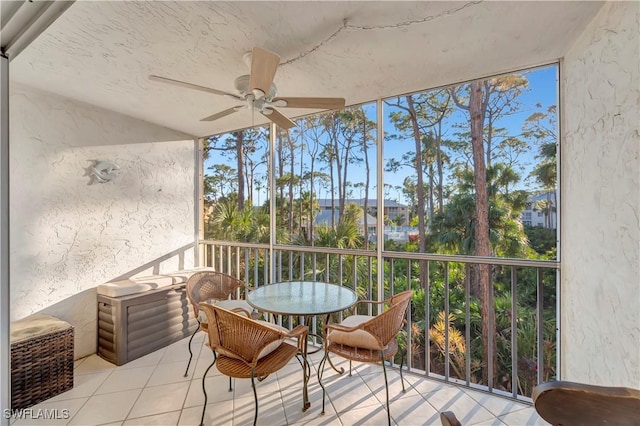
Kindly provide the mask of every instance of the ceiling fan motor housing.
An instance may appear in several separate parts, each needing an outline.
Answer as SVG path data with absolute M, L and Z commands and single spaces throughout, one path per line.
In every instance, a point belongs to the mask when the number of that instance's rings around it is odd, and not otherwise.
M 244 96 L 248 94 L 252 93 L 249 87 L 250 75 L 243 75 L 236 78 L 234 82 L 234 87 Z M 265 94 L 265 98 L 270 99 L 276 96 L 277 92 L 277 88 L 275 84 L 276 83 L 272 83 L 270 87 L 269 93 Z

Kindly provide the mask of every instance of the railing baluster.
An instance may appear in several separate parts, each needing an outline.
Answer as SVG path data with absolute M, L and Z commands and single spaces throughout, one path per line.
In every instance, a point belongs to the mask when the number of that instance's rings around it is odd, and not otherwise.
M 278 250 L 277 253 L 277 281 L 281 282 L 282 280 L 282 250 Z
M 317 281 L 317 255 L 315 251 L 313 254 L 312 252 L 312 273 L 313 281 Z
M 368 276 L 367 274 L 368 280 L 368 298 L 371 300 L 375 300 L 373 296 L 373 284 L 372 280 L 373 276 L 372 269 L 373 267 L 371 258 L 368 258 Z M 368 303 L 368 315 L 373 315 L 372 309 L 372 305 Z M 377 313 L 379 313 L 380 312 L 380 308 L 378 308 Z
M 293 280 L 293 258 L 294 260 L 293 252 L 291 251 L 289 251 L 289 260 L 288 275 L 287 279 L 290 281 Z
M 449 380 L 450 376 L 450 364 L 449 341 L 449 262 L 444 262 L 444 289 L 445 293 L 444 302 L 444 313 L 445 325 L 444 329 L 445 333 L 445 366 L 444 364 L 445 370 L 444 372 L 445 376 L 445 380 Z
M 395 277 L 394 264 L 395 258 L 394 260 L 393 258 L 389 260 L 389 284 L 391 295 L 395 295 Z
M 411 302 L 409 305 L 406 314 L 406 331 L 407 335 L 406 344 L 406 351 L 407 363 L 406 361 L 407 370 L 411 371 L 413 357 L 412 348 L 413 339 L 412 332 L 412 315 L 413 315 Z
M 258 248 L 254 248 L 254 264 L 253 268 L 254 280 L 254 284 L 257 289 L 259 286 L 259 253 Z
M 511 294 L 512 298 L 511 303 L 511 309 L 512 313 L 511 318 L 511 341 L 512 371 L 512 395 L 515 399 L 518 394 L 518 368 L 517 363 L 518 359 L 517 330 L 517 268 L 513 265 L 511 268 Z
M 465 378 L 467 386 L 470 386 L 471 372 L 471 351 L 470 347 L 471 341 L 470 296 L 470 281 L 471 267 L 467 262 L 465 265 L 465 337 Z
M 269 283 L 270 283 L 269 274 L 270 257 L 269 252 L 268 250 L 264 250 L 263 274 L 263 281 L 265 285 Z
M 235 248 L 235 256 L 236 264 L 235 268 L 236 274 L 236 278 L 241 279 L 241 273 L 240 264 L 241 266 L 240 257 L 240 248 L 241 247 L 237 246 Z
M 424 339 L 425 343 L 424 352 L 425 350 L 425 371 L 428 377 L 430 374 L 430 367 L 431 363 L 430 350 L 430 340 L 429 331 L 431 326 L 430 317 L 430 263 L 432 262 L 425 261 L 427 281 L 425 284 L 424 295 L 425 311 L 425 327 L 424 331 L 425 335 Z M 406 262 L 408 263 L 407 272 L 408 281 L 410 284 L 412 280 L 411 269 L 412 261 L 410 259 Z
M 250 249 L 245 247 L 244 254 L 245 274 L 245 276 L 244 274 L 246 284 L 249 285 L 250 271 Z M 258 287 L 255 284 L 254 282 L 254 287 Z
M 352 264 L 353 280 L 352 282 L 353 286 L 353 290 L 356 291 L 357 291 L 357 259 L 356 255 L 353 255 L 353 266 Z
M 495 336 L 491 333 L 488 333 L 488 357 L 487 361 L 488 365 L 488 388 L 491 392 L 494 386 L 493 381 L 494 372 L 493 367 L 493 353 Z M 494 301 L 493 306 L 489 306 L 489 315 L 490 317 L 489 322 L 495 324 L 495 299 L 492 298 L 490 299 Z M 491 272 L 489 272 L 489 288 L 490 294 L 493 294 L 493 282 L 491 278 Z M 491 265 L 488 265 L 489 271 L 491 271 Z M 491 317 L 493 317 L 493 321 L 491 321 Z
M 536 354 L 537 372 L 537 384 L 543 383 L 544 378 L 544 355 L 543 351 L 544 335 L 543 300 L 543 282 L 541 268 L 536 268 L 536 325 L 537 345 L 536 349 L 537 355 Z
M 411 259 L 408 259 L 406 265 L 407 263 L 407 270 L 405 271 L 405 275 L 407 278 L 407 290 L 411 290 Z M 411 333 L 412 328 L 413 324 L 413 311 L 407 322 L 409 323 L 409 334 L 411 337 L 411 343 L 413 348 L 413 333 Z M 413 366 L 413 353 L 411 357 L 407 356 L 407 364 L 410 370 Z M 425 335 L 425 344 L 427 340 L 427 338 Z M 425 320 L 424 324 L 428 323 Z

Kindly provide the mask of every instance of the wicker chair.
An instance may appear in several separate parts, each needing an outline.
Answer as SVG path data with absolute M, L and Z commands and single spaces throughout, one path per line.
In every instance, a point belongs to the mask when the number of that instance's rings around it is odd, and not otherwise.
M 358 315 L 353 315 L 346 318 L 339 324 L 325 324 L 323 328 L 323 335 L 325 354 L 318 367 L 318 379 L 323 391 L 323 406 L 322 413 L 324 413 L 326 391 L 322 383 L 322 376 L 327 360 L 333 366 L 329 358 L 330 352 L 350 360 L 350 376 L 351 374 L 351 361 L 375 363 L 382 362 L 386 392 L 386 402 L 389 426 L 391 422 L 389 407 L 389 394 L 385 362 L 393 358 L 398 350 L 398 344 L 395 338 L 406 322 L 406 312 L 412 297 L 413 292 L 409 290 L 393 296 L 383 302 L 367 301 L 358 301 L 354 307 L 354 313 L 358 305 L 364 303 L 389 305 L 388 309 L 376 316 Z M 405 390 L 401 363 L 400 376 L 404 393 Z M 340 371 L 336 369 L 341 375 L 345 370 Z
M 554 381 L 541 384 L 534 388 L 532 397 L 537 413 L 546 421 L 554 425 L 579 425 L 583 426 L 610 425 L 640 425 L 640 390 L 623 387 L 614 387 L 598 386 L 565 381 Z
M 255 379 L 259 380 L 281 369 L 295 356 L 300 355 L 302 359 L 298 358 L 303 369 L 303 409 L 307 398 L 308 366 L 304 351 L 308 330 L 307 326 L 299 325 L 290 331 L 276 325 L 263 321 L 257 321 L 215 305 L 202 303 L 199 308 L 204 311 L 208 320 L 209 345 L 214 353 L 214 360 L 204 373 L 202 384 L 205 400 L 200 424 L 203 425 L 207 401 L 205 382 L 206 376 L 210 368 L 217 362 L 217 368 L 221 373 L 230 377 L 251 379 L 255 403 L 254 426 L 256 425 L 258 414 L 258 402 Z M 291 338 L 297 339 L 297 347 L 284 341 Z
M 199 310 L 199 304 L 203 302 L 215 303 L 226 309 L 232 310 L 252 318 L 256 318 L 259 316 L 252 307 L 244 300 L 239 300 L 238 296 L 249 291 L 249 287 L 242 281 L 229 275 L 218 272 L 210 271 L 204 271 L 193 274 L 187 281 L 186 286 L 187 297 L 193 308 L 193 314 L 198 322 L 198 326 L 190 338 L 188 345 L 190 357 L 183 377 L 188 377 L 188 372 L 193 356 L 191 345 L 193 339 L 199 330 L 207 332 L 208 328 L 206 316 Z M 231 384 L 229 389 L 231 392 Z
M 449 411 L 445 411 L 440 413 L 440 418 L 442 426 L 462 426 L 461 424 L 453 412 Z

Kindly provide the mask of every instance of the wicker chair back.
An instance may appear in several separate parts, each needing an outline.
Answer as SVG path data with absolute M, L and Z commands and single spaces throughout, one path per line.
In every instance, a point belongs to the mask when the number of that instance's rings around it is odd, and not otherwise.
M 238 359 L 250 366 L 255 365 L 262 350 L 273 342 L 286 340 L 286 336 L 281 332 L 258 321 L 253 320 L 241 315 L 213 305 L 201 304 L 199 308 L 206 313 L 210 325 L 208 329 L 210 347 L 218 354 Z
M 382 345 L 382 348 L 386 347 L 402 328 L 406 321 L 406 311 L 411 300 L 413 291 L 409 290 L 398 294 L 392 297 L 389 301 L 391 305 L 387 310 L 376 316 L 362 325 L 363 329 L 377 338 Z
M 187 281 L 186 288 L 187 296 L 193 308 L 194 315 L 198 318 L 199 306 L 200 303 L 210 300 L 217 300 L 236 299 L 239 293 L 238 289 L 246 289 L 246 284 L 242 281 L 229 275 L 223 273 L 211 271 L 203 271 L 192 275 Z

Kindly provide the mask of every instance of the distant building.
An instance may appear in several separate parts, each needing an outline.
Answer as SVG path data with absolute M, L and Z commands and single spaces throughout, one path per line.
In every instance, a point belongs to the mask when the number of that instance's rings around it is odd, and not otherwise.
M 538 195 L 530 197 L 527 201 L 524 209 L 522 213 L 522 222 L 524 226 L 543 227 L 551 229 L 556 229 L 557 225 L 557 206 L 555 193 L 543 193 Z M 547 201 L 550 205 L 546 206 Z
M 315 218 L 314 226 L 324 226 L 331 227 L 332 224 L 337 225 L 339 221 L 338 211 L 336 210 L 333 211 L 333 224 L 331 219 L 332 213 L 330 209 L 326 209 L 321 211 Z M 376 218 L 370 215 L 367 215 L 367 227 L 369 235 L 375 235 L 377 226 Z M 364 236 L 364 218 L 359 218 L 358 224 L 359 232 Z
M 384 200 L 384 215 L 388 217 L 392 221 L 396 222 L 396 218 L 401 217 L 402 221 L 398 225 L 408 225 L 409 219 L 409 210 L 408 206 L 396 202 L 392 200 Z M 375 217 L 377 216 L 377 199 L 367 199 L 367 213 Z M 330 210 L 332 209 L 331 199 L 316 199 L 321 210 L 321 211 Z M 364 209 L 365 199 L 348 199 L 344 202 L 347 204 L 355 204 Z M 337 210 L 338 200 L 334 200 L 334 206 Z

